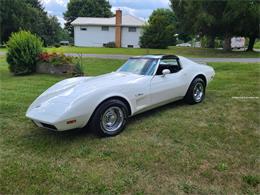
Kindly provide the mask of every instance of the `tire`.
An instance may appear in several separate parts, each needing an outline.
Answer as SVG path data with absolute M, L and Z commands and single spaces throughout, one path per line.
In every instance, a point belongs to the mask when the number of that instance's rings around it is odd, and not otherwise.
M 125 127 L 127 121 L 128 115 L 128 110 L 126 105 L 122 101 L 115 99 L 109 99 L 98 106 L 98 107 L 91 118 L 89 126 L 97 134 L 101 136 L 113 136 L 117 135 L 123 131 Z
M 205 91 L 206 85 L 204 81 L 200 78 L 195 78 L 190 85 L 188 90 L 184 98 L 187 103 L 191 104 L 195 104 L 200 103 L 204 100 L 205 96 Z

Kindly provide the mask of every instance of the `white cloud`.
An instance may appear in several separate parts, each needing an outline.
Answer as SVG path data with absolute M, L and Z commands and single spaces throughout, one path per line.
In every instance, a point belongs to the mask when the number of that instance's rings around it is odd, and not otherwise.
M 154 10 L 148 9 L 139 10 L 127 7 L 112 7 L 112 12 L 116 13 L 114 12 L 118 9 L 122 10 L 122 13 L 125 15 L 130 14 L 128 15 L 132 15 L 139 18 L 143 20 L 147 20 L 149 16 L 152 12 Z
M 160 7 L 164 8 L 169 7 L 169 0 L 135 0 L 109 0 L 109 1 L 112 6 L 123 7 L 127 7 L 135 9 L 155 9 Z
M 57 18 L 59 22 L 60 23 L 62 28 L 63 28 L 66 21 L 62 18 L 64 17 L 57 16 Z
M 60 5 L 64 7 L 66 7 L 67 4 L 69 0 L 41 0 L 44 5 L 52 4 L 56 4 Z
M 68 3 L 67 0 L 56 0 L 57 4 L 61 5 L 65 7 L 66 7 L 67 3 Z
M 144 1 L 136 0 L 109 0 L 109 1 L 112 6 L 112 10 L 114 13 L 116 9 L 120 9 L 122 10 L 124 14 L 129 14 L 138 17 L 142 19 L 147 20 L 153 11 L 154 10 L 158 8 L 169 8 L 169 0 L 142 0 Z
M 116 9 L 121 9 L 123 12 L 123 14 L 129 14 L 138 17 L 142 19 L 147 20 L 152 12 L 154 10 L 158 8 L 169 8 L 169 0 L 109 0 L 109 1 L 112 6 L 112 10 L 114 13 Z M 59 21 L 62 25 L 63 27 L 64 23 L 63 14 L 66 10 L 67 4 L 70 0 L 41 0 L 45 8 L 49 14 L 57 16 Z

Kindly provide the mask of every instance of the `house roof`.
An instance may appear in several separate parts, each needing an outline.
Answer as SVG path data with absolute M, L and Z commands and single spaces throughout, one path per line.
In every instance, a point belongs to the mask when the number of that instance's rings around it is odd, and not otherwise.
M 116 19 L 115 17 L 107 18 L 86 17 L 85 17 L 78 17 L 78 18 L 74 20 L 71 24 L 74 26 L 83 25 L 89 25 L 98 26 L 102 25 L 107 26 L 115 26 Z M 123 15 L 122 18 L 122 26 L 142 26 L 146 23 L 144 21 L 136 17 L 129 15 Z

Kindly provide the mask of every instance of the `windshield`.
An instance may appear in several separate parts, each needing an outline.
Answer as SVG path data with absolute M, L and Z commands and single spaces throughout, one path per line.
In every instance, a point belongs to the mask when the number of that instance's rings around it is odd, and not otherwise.
M 153 74 L 156 67 L 156 65 L 158 61 L 158 59 L 148 58 L 130 58 L 127 62 L 118 69 L 118 72 L 128 72 L 141 75 L 151 75 Z

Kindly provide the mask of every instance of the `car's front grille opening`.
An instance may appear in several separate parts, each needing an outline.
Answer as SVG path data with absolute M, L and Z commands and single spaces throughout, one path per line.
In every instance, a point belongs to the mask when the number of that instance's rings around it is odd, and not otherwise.
M 37 123 L 33 120 L 30 121 L 32 121 L 34 125 L 38 127 Z
M 42 126 L 49 129 L 56 130 L 58 129 L 53 125 L 48 124 L 44 123 L 41 123 Z

